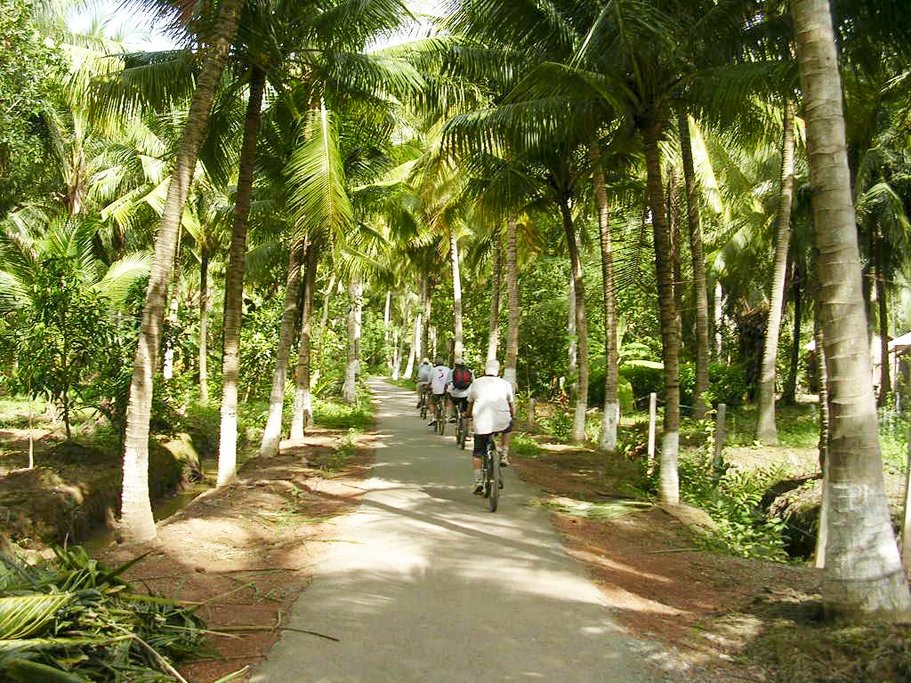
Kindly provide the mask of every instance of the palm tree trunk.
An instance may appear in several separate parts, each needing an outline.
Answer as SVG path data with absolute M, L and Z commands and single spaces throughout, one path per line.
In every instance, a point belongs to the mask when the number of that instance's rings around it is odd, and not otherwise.
M 572 432 L 572 439 L 578 443 L 585 439 L 585 420 L 587 409 L 589 370 L 587 317 L 585 307 L 585 291 L 582 264 L 578 246 L 577 237 L 568 201 L 564 198 L 559 201 L 565 237 L 570 258 L 575 309 L 575 322 L 578 356 L 578 380 L 575 386 L 575 408 Z
M 422 282 L 422 293 L 421 348 L 424 355 L 428 355 L 433 362 L 436 355 L 435 343 L 431 343 L 431 323 L 433 282 L 429 276 L 425 276 Z
M 121 528 L 127 541 L 145 541 L 157 536 L 148 490 L 148 438 L 153 389 L 153 372 L 160 345 L 162 320 L 167 296 L 167 289 L 173 266 L 178 229 L 195 167 L 199 149 L 208 126 L 212 102 L 227 60 L 228 52 L 239 22 L 242 0 L 226 0 L 220 7 L 216 33 L 208 48 L 180 142 L 166 201 L 157 233 L 138 342 L 134 360 L 126 422 L 121 509 Z
M 304 438 L 305 429 L 311 424 L 313 413 L 311 387 L 311 354 L 312 332 L 312 315 L 316 272 L 319 260 L 319 245 L 312 243 L 308 247 L 303 280 L 303 289 L 298 358 L 296 373 L 296 383 L 290 432 L 290 438 L 299 440 Z
M 232 237 L 228 268 L 226 274 L 223 337 L 223 357 L 222 361 L 223 381 L 217 486 L 225 485 L 234 478 L 237 462 L 237 431 L 238 381 L 240 366 L 240 337 L 242 321 L 244 276 L 249 213 L 252 196 L 257 141 L 265 82 L 265 73 L 257 67 L 253 67 L 251 73 L 243 139 L 241 148 Z
M 282 431 L 283 410 L 289 358 L 298 311 L 298 299 L 301 288 L 301 267 L 309 247 L 304 240 L 294 240 L 290 253 L 282 320 L 276 356 L 276 361 L 270 398 L 269 412 L 260 447 L 260 456 L 271 457 L 278 455 Z
M 492 272 L 492 286 L 489 319 L 489 327 L 488 344 L 486 358 L 488 360 L 496 359 L 500 334 L 500 307 L 502 280 L 502 254 L 499 230 L 494 235 L 492 246 L 491 262 Z
M 709 387 L 708 363 L 709 359 L 709 325 L 706 271 L 696 182 L 688 115 L 682 107 L 678 109 L 678 121 L 683 169 L 687 202 L 687 217 L 692 266 L 696 321 L 695 380 L 692 415 L 696 420 L 704 418 L 706 408 L 705 393 Z
M 605 180 L 598 147 L 595 143 L 591 148 L 595 194 L 598 207 L 601 259 L 603 306 L 605 337 L 605 397 L 599 448 L 609 452 L 615 451 L 617 446 L 617 431 L 620 414 L 617 392 L 618 376 L 617 321 L 616 303 L 614 293 L 614 276 L 612 252 L 612 240 L 608 199 L 605 184 Z
M 723 316 L 724 291 L 721 282 L 717 281 L 715 285 L 714 296 L 714 316 L 715 338 L 715 347 L 714 351 L 716 360 L 722 361 L 723 340 L 724 314 Z
M 422 277 L 420 287 L 421 291 L 420 296 L 420 305 L 414 317 L 413 335 L 405 370 L 404 377 L 411 379 L 415 370 L 416 365 L 419 364 L 422 353 L 422 322 L 423 310 L 424 282 Z
M 386 357 L 388 370 L 391 376 L 394 368 L 394 345 L 391 345 L 392 329 L 391 308 L 392 294 L 391 290 L 387 290 L 386 294 L 384 312 L 384 350 Z
M 507 303 L 508 307 L 507 322 L 507 333 L 505 357 L 504 379 L 511 382 L 514 388 L 517 388 L 517 368 L 519 333 L 519 298 L 518 275 L 517 242 L 517 225 L 515 219 L 509 218 L 507 222 Z
M 875 261 L 875 281 L 877 302 L 880 344 L 880 388 L 877 400 L 879 407 L 887 404 L 891 389 L 889 356 L 888 319 L 888 308 L 885 267 L 884 240 L 881 227 L 877 225 L 876 234 Z
M 775 392 L 777 355 L 781 320 L 784 303 L 784 294 L 790 238 L 790 219 L 794 182 L 794 115 L 792 103 L 789 99 L 785 101 L 782 153 L 781 191 L 776 239 L 776 247 L 768 315 L 757 401 L 758 415 L 756 439 L 766 444 L 777 444 L 778 440 L 775 419 Z
M 671 260 L 671 242 L 664 209 L 659 143 L 661 134 L 661 126 L 658 121 L 644 123 L 641 130 L 644 142 L 649 200 L 652 219 L 662 338 L 662 354 L 664 366 L 665 403 L 660 470 L 660 498 L 662 503 L 673 505 L 679 504 L 679 476 L 678 472 L 680 404 L 679 397 L 679 328 L 674 296 L 673 275 Z
M 800 266 L 796 263 L 793 270 L 792 282 L 794 305 L 794 314 L 790 360 L 788 373 L 783 390 L 782 400 L 785 405 L 795 405 L 801 345 L 801 326 L 803 311 L 803 284 Z
M 572 391 L 575 391 L 578 373 L 578 344 L 576 322 L 576 307 L 575 284 L 574 275 L 571 267 L 568 286 L 568 304 L 567 329 L 568 345 L 567 349 L 568 353 L 568 374 L 570 379 Z
M 872 388 L 858 244 L 847 157 L 841 86 L 829 0 L 791 0 L 791 13 L 795 29 L 798 61 L 804 98 L 812 203 L 815 220 L 823 336 L 829 391 L 830 429 L 829 447 L 830 497 L 826 567 L 823 578 L 823 604 L 827 615 L 845 618 L 864 618 L 874 614 L 887 618 L 904 618 L 911 609 L 911 596 L 900 559 L 886 501 L 882 461 L 879 447 L 875 399 Z
M 453 311 L 454 333 L 454 346 L 453 351 L 454 357 L 461 357 L 464 350 L 462 304 L 462 294 L 458 245 L 457 237 L 453 229 L 450 234 L 450 256 L 452 272 L 453 286 Z
M 361 311 L 363 299 L 363 286 L 359 275 L 353 275 L 349 285 L 349 308 L 347 326 L 348 337 L 346 375 L 343 387 L 343 397 L 346 402 L 353 405 L 356 401 L 356 387 L 360 361 Z
M 200 257 L 200 283 L 198 361 L 200 398 L 202 403 L 207 403 L 209 399 L 207 362 L 208 350 L 207 346 L 209 305 L 208 282 L 209 253 L 207 245 L 203 244 Z

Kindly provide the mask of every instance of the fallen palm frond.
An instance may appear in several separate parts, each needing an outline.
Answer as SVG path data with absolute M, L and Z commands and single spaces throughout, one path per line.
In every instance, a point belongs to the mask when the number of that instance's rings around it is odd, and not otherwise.
M 589 519 L 609 519 L 619 517 L 651 508 L 653 504 L 643 501 L 620 499 L 594 502 L 584 501 L 563 497 L 557 497 L 546 501 L 545 505 L 553 510 L 576 517 L 583 517 Z
M 206 624 L 194 613 L 195 607 L 161 597 L 137 593 L 120 575 L 138 559 L 112 570 L 90 558 L 81 547 L 66 550 L 56 549 L 56 559 L 32 566 L 9 554 L 0 553 L 0 680 L 80 682 L 102 680 L 126 680 L 147 683 L 181 680 L 172 663 L 202 653 Z

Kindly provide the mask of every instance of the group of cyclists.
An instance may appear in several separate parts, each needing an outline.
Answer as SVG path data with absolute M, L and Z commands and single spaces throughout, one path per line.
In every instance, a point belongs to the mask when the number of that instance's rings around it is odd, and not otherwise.
M 427 426 L 436 426 L 438 419 L 445 419 L 448 412 L 450 422 L 456 422 L 460 413 L 467 418 L 467 425 L 473 427 L 473 441 L 472 456 L 474 476 L 473 493 L 483 494 L 482 462 L 489 440 L 497 434 L 501 434 L 500 464 L 503 468 L 509 465 L 508 452 L 510 435 L 515 415 L 515 398 L 512 384 L 499 376 L 500 364 L 493 358 L 486 362 L 483 376 L 476 377 L 461 357 L 455 357 L 452 369 L 439 356 L 432 365 L 426 357 L 418 367 L 417 388 L 419 397 L 418 407 L 427 399 L 434 410 L 434 418 Z

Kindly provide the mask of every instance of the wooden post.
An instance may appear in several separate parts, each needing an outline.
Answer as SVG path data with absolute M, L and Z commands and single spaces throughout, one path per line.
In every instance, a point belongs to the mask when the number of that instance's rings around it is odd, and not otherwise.
M 527 422 L 527 429 L 530 431 L 534 431 L 536 427 L 535 412 L 535 400 L 533 397 L 529 397 L 528 401 Z
M 719 476 L 723 461 L 723 447 L 725 439 L 726 404 L 720 403 L 717 408 L 714 447 L 714 454 L 712 466 L 716 476 Z
M 651 471 L 655 458 L 656 427 L 657 417 L 657 394 L 653 392 L 649 398 L 649 417 L 648 440 L 648 465 L 649 471 Z
M 902 565 L 907 573 L 911 568 L 911 434 L 909 434 L 908 455 L 909 465 L 906 477 L 906 482 L 903 519 L 901 538 L 901 553 Z

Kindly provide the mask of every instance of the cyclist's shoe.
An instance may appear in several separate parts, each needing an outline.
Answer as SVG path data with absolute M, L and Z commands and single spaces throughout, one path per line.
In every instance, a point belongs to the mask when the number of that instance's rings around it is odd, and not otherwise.
M 457 422 L 457 420 L 456 418 L 451 416 L 448 420 L 449 423 L 453 424 Z
M 432 427 L 436 425 L 437 421 L 435 419 L 427 424 L 428 427 Z
M 473 494 L 478 495 L 482 495 L 484 487 L 482 480 L 476 479 L 473 486 Z
M 500 466 L 503 467 L 509 467 L 509 463 L 508 454 L 504 453 L 503 452 L 500 456 Z

